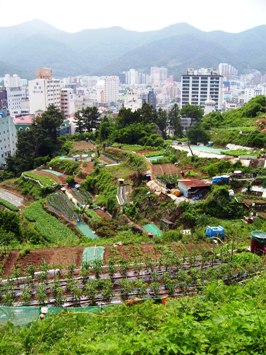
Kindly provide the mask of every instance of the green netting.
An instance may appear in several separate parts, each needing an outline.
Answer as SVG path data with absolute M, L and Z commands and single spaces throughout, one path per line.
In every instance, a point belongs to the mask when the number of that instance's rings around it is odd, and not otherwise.
M 143 226 L 144 230 L 149 233 L 151 233 L 155 236 L 158 237 L 162 236 L 162 232 L 155 224 L 151 223 L 149 224 L 147 224 Z
M 10 307 L 4 306 L 0 306 L 0 326 L 2 326 L 9 322 L 17 326 L 25 325 L 39 319 L 43 307 L 39 306 Z M 103 309 L 111 307 L 111 304 L 106 306 L 97 306 L 75 307 L 66 307 L 68 308 L 60 307 L 47 307 L 47 312 L 44 317 L 48 317 L 48 316 L 57 314 L 63 311 L 67 312 L 80 313 L 93 313 L 101 311 Z
M 83 250 L 82 262 L 89 262 L 94 260 L 99 259 L 103 260 L 104 252 L 104 247 L 100 246 L 101 247 L 96 247 L 96 246 L 94 247 L 88 247 Z
M 99 237 L 90 229 L 86 223 L 82 222 L 77 222 L 77 224 L 76 224 L 78 229 L 87 237 L 91 239 L 95 239 Z
M 62 173 L 58 172 L 54 170 L 48 169 L 42 169 L 41 171 L 47 172 L 53 174 L 57 176 L 62 176 Z
M 39 318 L 40 312 L 41 307 L 32 306 L 22 307 L 14 307 L 0 306 L 0 325 L 4 325 L 8 322 L 10 322 L 17 326 L 24 325 L 29 323 Z

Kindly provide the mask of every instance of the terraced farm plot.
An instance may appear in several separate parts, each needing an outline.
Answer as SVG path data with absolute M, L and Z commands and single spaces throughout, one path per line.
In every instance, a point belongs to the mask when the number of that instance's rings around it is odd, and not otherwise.
M 91 150 L 95 149 L 95 145 L 89 142 L 83 141 L 78 141 L 73 143 L 73 149 L 76 151 L 87 150 Z
M 84 248 L 80 247 L 70 247 L 66 248 L 48 248 L 32 250 L 26 255 L 22 257 L 19 253 L 14 251 L 10 252 L 6 262 L 3 267 L 5 277 L 9 276 L 12 272 L 16 265 L 21 270 L 26 270 L 27 265 L 34 265 L 37 272 L 39 269 L 41 264 L 45 262 L 49 265 L 49 270 L 60 265 L 64 268 L 67 268 L 67 266 L 73 264 L 79 266 L 81 265 L 82 255 Z
M 152 164 L 152 166 L 153 174 L 156 176 L 165 175 L 163 174 L 172 175 L 177 174 L 179 173 L 179 169 L 173 164 L 168 163 L 164 164 Z
M 24 210 L 24 214 L 27 219 L 31 222 L 33 222 L 36 229 L 42 236 L 45 240 L 51 243 L 61 243 L 65 245 L 69 243 L 77 243 L 79 239 L 74 233 L 74 232 L 56 218 L 51 215 L 43 209 L 41 201 L 36 201 Z
M 75 210 L 75 206 L 69 200 L 63 192 L 59 191 L 58 192 L 48 195 L 47 199 L 46 199 L 48 207 L 55 212 L 63 215 L 67 220 L 74 221 L 78 219 L 78 216 Z

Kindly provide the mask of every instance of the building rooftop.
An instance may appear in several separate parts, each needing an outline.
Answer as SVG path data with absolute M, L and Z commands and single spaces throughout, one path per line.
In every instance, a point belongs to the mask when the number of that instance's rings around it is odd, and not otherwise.
M 27 125 L 31 125 L 33 122 L 33 115 L 26 115 L 24 116 L 15 116 L 13 119 L 14 124 L 17 125 L 23 125 L 23 124 Z
M 179 180 L 179 182 L 188 187 L 207 187 L 211 185 L 210 183 L 207 183 L 200 180 Z

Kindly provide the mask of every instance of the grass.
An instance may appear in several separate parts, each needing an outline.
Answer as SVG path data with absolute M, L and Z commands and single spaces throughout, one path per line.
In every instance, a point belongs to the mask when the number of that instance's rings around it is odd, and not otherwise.
M 0 199 L 0 205 L 1 205 L 10 210 L 14 212 L 18 212 L 19 210 L 19 208 L 11 203 L 1 198 Z
M 59 185 L 51 178 L 46 176 L 42 176 L 34 173 L 35 172 L 31 172 L 27 171 L 29 172 L 25 172 L 21 175 L 26 179 L 28 178 L 30 179 L 40 183 L 41 186 L 42 184 L 42 187 L 55 187 Z
M 220 153 L 226 155 L 227 155 L 235 157 L 237 157 L 241 155 L 244 155 L 257 157 L 258 155 L 258 153 L 254 151 L 250 150 L 242 149 L 238 149 L 236 150 L 225 150 Z

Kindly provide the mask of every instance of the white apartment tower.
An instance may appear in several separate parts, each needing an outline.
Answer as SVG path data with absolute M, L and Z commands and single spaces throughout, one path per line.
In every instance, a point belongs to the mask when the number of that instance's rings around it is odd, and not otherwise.
M 23 96 L 23 91 L 21 85 L 21 80 L 19 76 L 15 74 L 11 76 L 7 73 L 4 78 L 4 85 L 6 89 L 7 97 L 7 104 L 10 115 L 13 116 L 17 114 L 21 114 L 22 109 L 21 104 L 21 103 Z
M 207 69 L 203 68 L 198 70 L 190 69 L 187 70 L 187 73 L 181 76 L 181 108 L 186 104 L 202 106 L 200 107 L 205 108 L 205 101 L 211 100 L 215 101 L 215 110 L 221 110 L 222 106 L 222 91 L 223 77 L 216 71 L 212 69 Z
M 30 114 L 33 114 L 38 111 L 45 111 L 48 107 L 48 106 L 52 104 L 56 106 L 57 108 L 61 110 L 61 85 L 59 79 L 47 79 L 40 78 L 29 81 L 29 92 L 30 110 Z
M 9 155 L 13 155 L 15 153 L 17 140 L 16 128 L 12 118 L 9 116 L 7 116 L 5 112 L 0 112 L 0 167 L 3 167 L 6 161 L 6 159 Z
M 62 88 L 61 91 L 61 111 L 66 119 L 74 115 L 75 111 L 75 98 L 73 90 L 69 88 Z
M 105 76 L 107 77 L 102 77 L 98 80 L 96 85 L 97 91 L 97 102 L 100 104 L 106 104 L 108 105 L 112 103 L 116 103 L 118 101 L 119 91 L 119 77 L 117 76 Z

